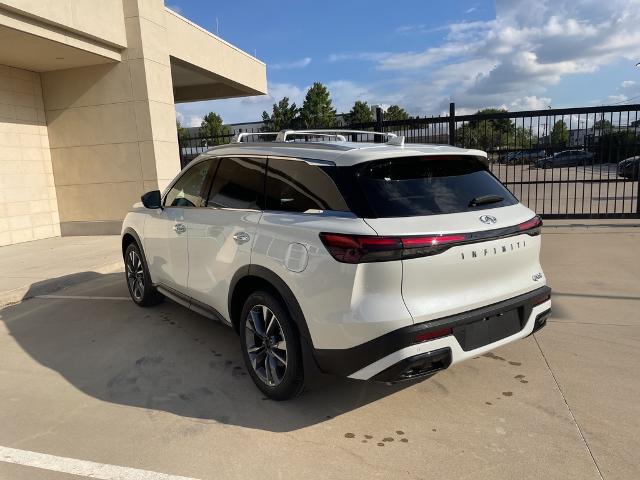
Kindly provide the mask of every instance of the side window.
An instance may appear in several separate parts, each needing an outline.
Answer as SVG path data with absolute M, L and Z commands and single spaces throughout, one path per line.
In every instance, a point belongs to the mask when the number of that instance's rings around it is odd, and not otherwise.
M 214 179 L 208 198 L 207 205 L 211 206 L 244 209 L 262 209 L 264 201 L 264 180 L 266 160 L 258 158 L 237 158 L 231 157 L 222 159 Z
M 177 181 L 166 195 L 164 205 L 167 207 L 198 207 L 203 205 L 202 191 L 211 168 L 215 168 L 215 164 L 213 160 L 209 159 L 198 163 L 185 172 Z
M 311 210 L 349 211 L 345 201 L 331 177 L 320 168 L 298 160 L 269 159 L 266 190 L 266 209 L 270 210 L 296 212 L 305 212 Z

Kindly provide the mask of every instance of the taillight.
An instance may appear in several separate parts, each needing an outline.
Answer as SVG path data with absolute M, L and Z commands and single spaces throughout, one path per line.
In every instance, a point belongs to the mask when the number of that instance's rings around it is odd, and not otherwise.
M 401 259 L 402 248 L 402 244 L 398 238 L 390 237 L 351 235 L 329 233 L 321 233 L 320 238 L 327 249 L 335 259 L 341 262 L 354 264 L 359 263 L 387 261 Z
M 402 237 L 401 241 L 404 248 L 402 258 L 412 258 L 426 256 L 444 252 L 452 246 L 468 240 L 467 236 L 460 234 L 451 235 L 407 237 Z
M 412 258 L 440 253 L 457 243 L 463 242 L 468 238 L 464 235 L 438 235 L 411 237 L 394 237 L 353 235 L 330 233 L 321 233 L 320 237 L 323 243 L 332 256 L 337 260 L 344 263 L 362 263 L 377 262 Z
M 539 235 L 542 226 L 542 222 L 541 217 L 537 215 L 530 220 L 529 220 L 518 225 L 518 230 L 523 233 L 526 233 L 532 236 Z
M 535 236 L 540 234 L 542 222 L 539 216 L 535 216 L 531 220 L 512 226 L 497 229 L 457 234 L 408 236 L 397 237 L 389 236 L 354 235 L 335 233 L 319 233 L 322 242 L 333 257 L 340 262 L 354 264 L 406 259 L 433 255 L 441 253 L 456 245 L 483 242 L 523 234 Z

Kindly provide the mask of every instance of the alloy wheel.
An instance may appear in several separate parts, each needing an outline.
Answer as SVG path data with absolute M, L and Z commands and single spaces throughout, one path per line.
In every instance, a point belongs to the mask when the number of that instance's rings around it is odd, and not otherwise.
M 131 250 L 129 253 L 126 264 L 126 271 L 128 287 L 132 295 L 136 301 L 141 301 L 144 295 L 144 274 L 143 265 L 140 257 L 135 250 Z
M 245 336 L 247 352 L 253 369 L 262 382 L 269 386 L 274 387 L 278 385 L 283 381 L 287 367 L 287 344 L 281 324 L 275 314 L 267 307 L 263 305 L 256 305 L 250 310 L 245 323 L 246 334 Z

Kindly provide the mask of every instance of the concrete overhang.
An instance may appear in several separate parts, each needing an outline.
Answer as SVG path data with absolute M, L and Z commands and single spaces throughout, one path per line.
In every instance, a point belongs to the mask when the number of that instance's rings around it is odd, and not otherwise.
M 5 9 L 0 8 L 0 46 L 0 63 L 11 66 L 39 72 L 72 68 L 121 61 L 121 55 L 118 47 L 102 43 L 75 33 Z
M 167 8 L 165 17 L 175 102 L 186 102 L 267 94 L 266 65 L 252 56 L 221 39 L 171 10 Z

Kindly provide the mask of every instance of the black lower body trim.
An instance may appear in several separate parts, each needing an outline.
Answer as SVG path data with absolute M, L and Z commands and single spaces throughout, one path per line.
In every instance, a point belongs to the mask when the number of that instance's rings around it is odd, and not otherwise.
M 391 332 L 359 345 L 346 349 L 313 349 L 313 355 L 319 368 L 322 372 L 344 376 L 348 376 L 378 360 L 396 351 L 420 342 L 416 340 L 416 336 L 445 328 L 451 328 L 457 339 L 461 338 L 465 327 L 495 316 L 501 316 L 507 312 L 516 312 L 519 319 L 518 328 L 516 332 L 508 330 L 509 334 L 515 333 L 521 330 L 530 316 L 533 307 L 545 301 L 551 295 L 551 288 L 544 286 L 533 291 L 490 305 L 458 314 L 405 327 Z M 474 346 L 470 349 L 481 347 L 482 343 L 478 344 L 477 340 L 465 338 L 465 342 Z M 496 341 L 496 335 L 487 335 L 486 344 Z M 513 329 L 511 323 L 508 328 Z
M 535 320 L 534 327 L 531 333 L 532 334 L 537 332 L 546 326 L 547 319 L 549 318 L 551 313 L 551 309 L 549 309 L 537 315 Z
M 371 380 L 381 382 L 392 383 L 428 377 L 441 370 L 448 368 L 452 361 L 452 357 L 450 348 L 443 348 L 436 350 L 416 355 L 402 360 L 374 376 Z

